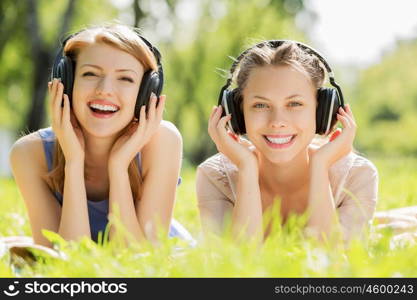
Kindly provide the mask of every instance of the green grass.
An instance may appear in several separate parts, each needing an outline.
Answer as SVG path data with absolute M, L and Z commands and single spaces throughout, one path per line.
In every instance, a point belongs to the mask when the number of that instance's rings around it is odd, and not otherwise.
M 134 247 L 128 248 L 115 245 L 99 246 L 87 239 L 77 243 L 66 243 L 55 236 L 55 240 L 64 254 L 64 259 L 54 259 L 40 255 L 38 264 L 29 264 L 23 262 L 11 264 L 9 254 L 3 252 L 0 262 L 0 277 L 26 276 L 57 277 L 399 277 L 417 277 L 417 246 L 410 244 L 398 245 L 394 247 L 390 244 L 391 232 L 383 232 L 378 238 L 373 235 L 365 242 L 355 242 L 346 250 L 317 245 L 315 241 L 302 238 L 299 229 L 296 225 L 278 228 L 262 247 L 249 243 L 239 245 L 228 240 L 212 237 L 206 241 L 201 240 L 200 225 L 194 187 L 194 169 L 188 168 L 182 172 L 183 181 L 179 189 L 174 215 L 193 235 L 198 241 L 198 245 L 193 249 L 174 239 L 164 239 L 159 248 L 145 246 L 141 248 Z M 380 176 L 380 188 L 378 210 L 417 204 L 417 190 L 415 170 L 417 166 L 417 158 L 372 158 L 378 169 Z M 23 202 L 12 179 L 2 179 L 0 183 L 0 236 L 23 235 L 30 235 L 30 229 Z

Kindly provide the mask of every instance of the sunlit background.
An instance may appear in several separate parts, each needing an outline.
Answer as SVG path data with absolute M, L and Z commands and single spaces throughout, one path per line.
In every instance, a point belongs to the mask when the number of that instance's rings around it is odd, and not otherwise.
M 417 6 L 416 1 L 408 0 L 393 1 L 387 0 L 368 0 L 364 1 L 356 0 L 310 0 L 303 3 L 318 16 L 316 20 L 311 27 L 304 27 L 303 12 L 297 16 L 296 23 L 307 32 L 311 43 L 322 49 L 330 60 L 339 64 L 353 65 L 364 68 L 381 61 L 385 53 L 395 50 L 398 41 L 415 38 L 417 31 L 417 19 L 415 13 Z
M 19 136 L 50 125 L 46 100 L 47 84 L 51 63 L 63 37 L 88 25 L 116 21 L 142 28 L 142 33 L 162 51 L 165 80 L 164 92 L 168 99 L 165 117 L 179 128 L 184 140 L 184 161 L 174 209 L 174 218 L 186 227 L 196 239 L 202 234 L 195 190 L 196 165 L 217 151 L 207 133 L 207 121 L 211 108 L 215 103 L 233 59 L 247 47 L 265 39 L 294 39 L 311 45 L 324 55 L 333 68 L 337 82 L 341 85 L 345 98 L 351 105 L 358 124 L 355 148 L 374 163 L 379 173 L 379 185 L 377 211 L 414 205 L 417 201 L 417 123 L 417 16 L 417 2 L 409 0 L 144 0 L 17 0 L 0 0 L 0 277 L 200 277 L 417 277 L 417 243 L 408 247 L 400 240 L 391 239 L 392 233 L 405 231 L 403 225 L 380 232 L 365 243 L 357 243 L 347 252 L 342 249 L 321 250 L 303 238 L 297 222 L 291 218 L 284 227 L 275 225 L 276 235 L 265 241 L 264 247 L 249 243 L 233 243 L 215 240 L 212 246 L 181 250 L 181 246 L 172 253 L 174 238 L 149 251 L 138 253 L 136 247 L 113 248 L 94 245 L 87 240 L 65 248 L 57 235 L 50 232 L 48 236 L 62 249 L 65 259 L 54 261 L 39 259 L 39 263 L 17 267 L 12 264 L 1 237 L 30 236 L 31 230 L 25 204 L 8 166 L 8 154 L 13 143 Z M 415 222 L 410 229 L 415 233 Z
M 12 143 L 21 134 L 48 126 L 48 117 L 45 104 L 46 96 L 46 84 L 52 59 L 62 37 L 87 25 L 118 20 L 123 23 L 141 27 L 144 35 L 161 49 L 166 77 L 164 91 L 168 96 L 166 118 L 176 124 L 184 138 L 184 167 L 194 166 L 214 153 L 215 149 L 206 132 L 206 124 L 210 109 L 217 101 L 219 89 L 224 83 L 224 76 L 232 61 L 230 57 L 235 57 L 250 44 L 266 39 L 296 39 L 311 45 L 324 55 L 335 70 L 336 80 L 341 84 L 347 101 L 351 103 L 359 125 L 355 147 L 365 155 L 372 157 L 387 157 L 412 156 L 417 153 L 416 117 L 417 103 L 417 63 L 415 59 L 417 52 L 416 36 L 417 32 L 417 2 L 410 0 L 391 1 L 385 0 L 278 0 L 239 1 L 235 0 L 151 0 L 67 1 L 1 0 L 0 5 L 0 64 L 0 176 L 10 176 L 7 156 Z

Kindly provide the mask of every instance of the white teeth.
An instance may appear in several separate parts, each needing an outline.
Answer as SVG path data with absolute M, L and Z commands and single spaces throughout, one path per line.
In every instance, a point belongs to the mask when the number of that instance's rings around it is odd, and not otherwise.
M 285 144 L 289 142 L 292 138 L 294 136 L 290 136 L 286 138 L 274 138 L 266 136 L 267 140 L 271 142 L 271 143 L 278 144 Z
M 89 105 L 92 108 L 97 109 L 103 111 L 110 111 L 114 112 L 118 111 L 118 108 L 114 106 L 108 105 L 104 105 L 93 103 Z

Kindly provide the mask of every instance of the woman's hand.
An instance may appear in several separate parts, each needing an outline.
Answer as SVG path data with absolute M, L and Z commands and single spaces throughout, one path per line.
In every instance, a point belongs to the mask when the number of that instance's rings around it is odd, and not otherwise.
M 60 145 L 67 162 L 79 159 L 84 159 L 84 151 L 85 143 L 83 134 L 80 126 L 73 112 L 70 107 L 69 99 L 67 95 L 63 94 L 64 86 L 59 79 L 53 79 L 53 81 L 48 83 L 49 101 L 51 107 L 52 121 L 52 127 Z
M 216 145 L 219 152 L 223 153 L 225 155 L 240 169 L 245 166 L 250 165 L 248 166 L 258 168 L 258 161 L 255 153 L 249 149 L 252 145 L 248 142 L 240 139 L 234 134 L 230 132 L 226 129 L 227 122 L 231 119 L 231 115 L 221 117 L 222 113 L 222 106 L 213 107 L 208 126 L 208 131 L 211 138 Z
M 322 164 L 328 169 L 331 165 L 344 156 L 345 156 L 351 152 L 353 148 L 353 142 L 355 137 L 356 131 L 357 126 L 352 112 L 349 105 L 345 105 L 345 110 L 341 106 L 337 115 L 337 119 L 341 122 L 343 126 L 343 130 L 338 129 L 334 132 L 330 138 L 329 142 L 316 151 L 313 157 L 313 161 L 316 163 Z
M 152 94 L 150 101 L 150 107 L 146 116 L 146 107 L 144 104 L 140 110 L 140 117 L 139 122 L 135 121 L 128 125 L 123 134 L 115 142 L 111 150 L 109 161 L 109 166 L 111 167 L 118 166 L 116 167 L 127 169 L 130 163 L 141 149 L 147 144 L 158 129 L 161 122 L 164 109 L 166 96 L 164 95 L 160 96 L 158 105 L 156 108 L 157 100 L 156 95 Z

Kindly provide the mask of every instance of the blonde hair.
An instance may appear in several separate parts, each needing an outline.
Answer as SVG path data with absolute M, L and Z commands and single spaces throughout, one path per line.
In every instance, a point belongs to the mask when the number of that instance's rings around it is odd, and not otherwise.
M 140 37 L 136 29 L 124 25 L 116 24 L 99 26 L 87 28 L 79 32 L 66 41 L 63 51 L 65 55 L 69 57 L 75 62 L 77 61 L 77 56 L 83 48 L 95 43 L 105 44 L 126 52 L 135 57 L 143 66 L 145 72 L 149 70 L 157 71 L 158 67 L 156 59 L 153 53 Z M 50 188 L 55 192 L 63 193 L 65 174 L 65 157 L 58 141 L 55 140 L 53 159 L 53 164 L 50 172 L 47 173 L 46 180 Z M 141 191 L 142 179 L 140 175 L 136 159 L 133 159 L 128 168 L 129 179 L 134 200 L 139 200 L 141 196 Z M 86 179 L 88 174 L 85 174 Z
M 275 66 L 284 65 L 288 65 L 307 75 L 316 89 L 320 88 L 324 84 L 325 72 L 321 62 L 315 55 L 311 55 L 301 48 L 293 41 L 286 41 L 276 48 L 272 48 L 267 44 L 262 47 L 254 47 L 242 58 L 235 79 L 239 90 L 243 90 L 247 83 L 251 71 L 255 68 L 271 65 Z

